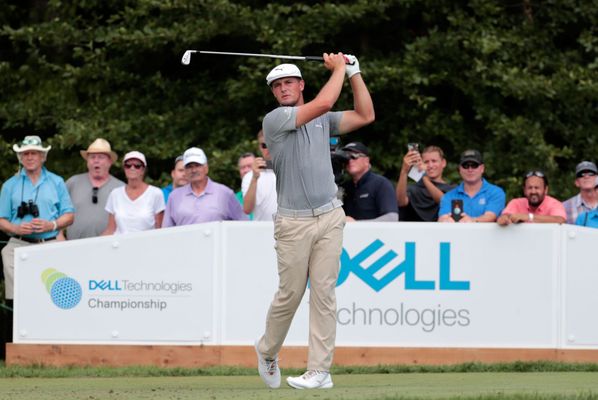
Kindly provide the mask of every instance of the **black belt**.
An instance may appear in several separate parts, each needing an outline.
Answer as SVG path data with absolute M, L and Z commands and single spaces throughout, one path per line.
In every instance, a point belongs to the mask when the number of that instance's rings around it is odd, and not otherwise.
M 32 238 L 21 236 L 12 236 L 15 238 L 29 243 L 33 243 L 37 244 L 38 243 L 42 243 L 56 239 L 56 237 L 44 238 Z

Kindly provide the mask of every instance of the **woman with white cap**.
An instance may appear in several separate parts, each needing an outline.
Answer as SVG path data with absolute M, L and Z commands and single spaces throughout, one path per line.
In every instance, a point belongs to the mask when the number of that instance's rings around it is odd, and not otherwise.
M 165 207 L 164 198 L 161 190 L 154 186 L 149 185 L 144 181 L 145 171 L 147 164 L 145 157 L 141 152 L 131 151 L 124 156 L 123 165 L 127 181 L 126 185 L 115 189 L 110 193 L 105 209 L 109 214 L 108 225 L 103 235 L 119 234 L 142 231 L 161 227 Z

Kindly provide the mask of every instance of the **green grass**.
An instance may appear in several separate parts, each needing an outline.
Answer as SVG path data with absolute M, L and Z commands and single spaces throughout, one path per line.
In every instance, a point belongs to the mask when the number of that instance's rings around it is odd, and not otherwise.
M 295 369 L 283 369 L 283 385 L 279 390 L 266 389 L 254 368 L 219 367 L 198 369 L 143 367 L 112 368 L 106 367 L 77 367 L 15 366 L 7 367 L 0 363 L 0 400 L 72 400 L 127 400 L 146 399 L 150 400 L 167 399 L 187 400 L 194 399 L 270 399 L 283 400 L 290 399 L 345 400 L 440 399 L 461 400 L 486 399 L 507 400 L 598 399 L 598 364 L 574 364 L 547 362 L 519 362 L 500 364 L 488 364 L 470 363 L 452 366 L 413 366 L 335 367 L 332 372 L 335 388 L 331 390 L 300 391 L 286 387 L 284 377 L 303 372 Z
M 276 390 L 266 389 L 258 376 L 229 376 L 123 377 L 101 378 L 82 377 L 76 378 L 10 378 L 0 379 L 0 400 L 6 400 L 62 400 L 79 399 L 96 400 L 177 399 L 181 400 L 200 399 L 256 399 L 315 399 L 319 400 L 330 399 L 360 400 L 365 399 L 381 400 L 400 399 L 522 399 L 526 400 L 543 399 L 598 399 L 598 372 L 533 372 L 525 373 L 503 372 L 473 372 L 464 373 L 448 372 L 444 373 L 373 374 L 333 374 L 335 388 L 330 390 L 300 391 L 284 386 Z

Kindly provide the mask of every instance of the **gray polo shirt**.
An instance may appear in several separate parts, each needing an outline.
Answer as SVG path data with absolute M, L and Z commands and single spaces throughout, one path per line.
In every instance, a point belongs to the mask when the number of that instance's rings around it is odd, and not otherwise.
M 266 115 L 263 121 L 264 136 L 273 161 L 273 168 L 276 175 L 276 186 L 278 197 L 278 207 L 294 210 L 314 209 L 332 201 L 336 197 L 337 187 L 334 181 L 330 152 L 330 133 L 338 134 L 339 125 L 343 112 L 329 112 L 308 122 L 296 129 L 296 117 L 297 107 L 279 107 Z

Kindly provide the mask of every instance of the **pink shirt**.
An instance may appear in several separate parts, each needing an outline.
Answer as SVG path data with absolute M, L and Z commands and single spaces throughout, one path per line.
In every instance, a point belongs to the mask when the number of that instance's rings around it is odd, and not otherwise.
M 535 210 L 531 210 L 529 206 L 528 199 L 524 197 L 512 199 L 507 205 L 501 214 L 512 214 L 521 213 L 526 214 L 531 213 L 535 215 L 546 216 L 559 216 L 565 219 L 567 218 L 565 209 L 562 203 L 556 199 L 550 196 L 545 196 L 543 201 Z

